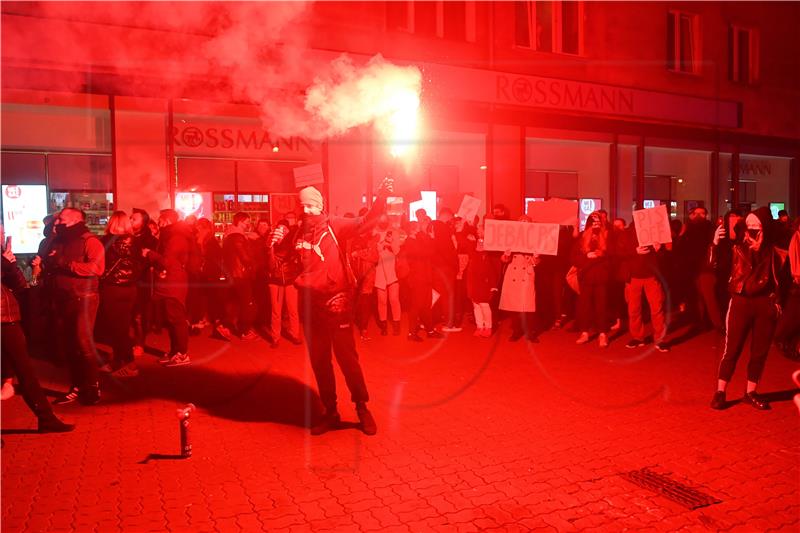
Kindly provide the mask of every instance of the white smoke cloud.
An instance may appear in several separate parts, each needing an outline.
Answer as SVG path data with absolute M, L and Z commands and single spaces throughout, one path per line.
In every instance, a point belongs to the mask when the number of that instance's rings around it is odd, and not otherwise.
M 30 69 L 31 87 L 78 92 L 100 86 L 97 73 L 107 74 L 102 91 L 172 98 L 184 97 L 255 104 L 260 107 L 264 126 L 277 136 L 301 135 L 316 140 L 339 135 L 352 128 L 374 122 L 386 135 L 401 110 L 409 108 L 409 101 L 419 97 L 421 79 L 418 68 L 397 66 L 377 56 L 361 67 L 345 56 L 323 65 L 309 57 L 309 35 L 313 2 L 46 2 L 18 4 L 3 3 L 3 57 L 25 58 L 29 53 L 32 65 L 42 62 L 88 68 L 90 75 L 70 74 L 32 78 L 42 75 Z M 58 29 L 48 33 L 41 29 Z

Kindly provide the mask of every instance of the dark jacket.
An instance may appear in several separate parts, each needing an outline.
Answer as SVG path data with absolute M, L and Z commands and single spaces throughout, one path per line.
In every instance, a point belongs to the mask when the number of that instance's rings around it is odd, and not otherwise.
M 255 270 L 255 260 L 252 251 L 251 244 L 244 233 L 232 232 L 224 237 L 222 246 L 225 271 L 229 280 L 250 280 L 254 278 Z
M 409 236 L 404 243 L 401 252 L 407 258 L 409 265 L 409 274 L 407 279 L 409 287 L 413 290 L 423 287 L 429 287 L 432 282 L 432 259 L 435 252 L 432 239 L 425 232 L 421 232 L 413 236 Z
M 638 241 L 634 226 L 631 226 L 630 230 L 625 232 L 624 236 L 618 236 L 622 241 L 622 264 L 625 271 L 626 279 L 623 280 L 628 282 L 631 278 L 642 279 L 651 278 L 662 279 L 661 264 L 663 264 L 662 256 L 665 252 L 666 248 L 663 244 L 657 253 L 651 246 L 651 252 L 644 254 L 637 253 Z
M 783 276 L 785 252 L 779 250 L 776 246 L 778 240 L 777 229 L 768 208 L 762 207 L 752 212 L 758 217 L 762 224 L 763 240 L 758 251 L 752 251 L 746 241 L 734 245 L 733 250 L 731 272 L 728 287 L 730 293 L 748 297 L 754 297 L 774 294 L 777 296 L 786 289 Z
M 27 283 L 22 272 L 15 262 L 10 261 L 2 256 L 2 265 L 0 269 L 2 280 L 2 293 L 0 297 L 0 319 L 1 323 L 18 322 L 22 319 L 16 294 L 28 287 Z
M 586 253 L 582 248 L 582 240 L 580 236 L 573 246 L 572 257 L 572 264 L 578 269 L 578 280 L 581 285 L 607 284 L 610 279 L 610 263 L 607 250 L 597 258 L 588 258 Z
M 290 228 L 285 237 L 278 243 L 267 249 L 267 278 L 269 284 L 284 286 L 293 284 L 300 273 L 302 269 L 299 253 L 295 249 L 295 243 L 297 238 L 299 227 L 295 226 Z
M 101 284 L 119 286 L 134 286 L 140 278 L 143 265 L 143 260 L 140 248 L 132 235 L 105 235 L 101 238 L 105 251 L 105 270 L 101 278 Z
M 453 276 L 457 274 L 459 265 L 456 248 L 453 242 L 453 231 L 448 225 L 441 221 L 436 220 L 431 223 L 433 230 L 433 245 L 435 252 L 433 258 L 433 268 L 440 271 L 447 273 Z
M 676 250 L 679 260 L 679 267 L 685 270 L 685 274 L 692 280 L 698 276 L 702 271 L 711 271 L 713 270 L 708 263 L 709 251 L 712 244 L 715 229 L 711 221 L 705 220 L 700 220 L 692 222 L 688 222 L 686 226 L 686 232 L 680 236 L 676 245 Z
M 97 237 L 93 235 L 82 222 L 68 228 L 59 228 L 59 232 L 53 242 L 47 257 L 43 258 L 45 269 L 53 275 L 53 282 L 56 290 L 69 297 L 79 297 L 97 293 L 99 288 L 99 278 L 105 270 L 105 251 L 103 245 Z
M 213 234 L 209 234 L 204 241 L 199 244 L 200 250 L 201 261 L 198 278 L 207 282 L 219 282 L 224 276 L 222 248 Z
M 184 223 L 179 221 L 162 229 L 157 249 L 149 252 L 147 257 L 156 270 L 154 296 L 165 298 L 174 298 L 185 303 L 188 287 L 188 267 L 193 241 L 190 229 Z

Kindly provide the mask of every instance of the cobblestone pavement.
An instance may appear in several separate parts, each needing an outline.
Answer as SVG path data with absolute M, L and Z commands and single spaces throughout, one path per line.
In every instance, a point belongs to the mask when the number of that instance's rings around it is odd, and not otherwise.
M 624 349 L 625 336 L 615 339 L 606 351 L 593 344 L 576 347 L 573 335 L 562 331 L 544 333 L 539 344 L 510 343 L 505 330 L 491 339 L 476 339 L 467 331 L 418 345 L 390 335 L 359 344 L 380 432 L 369 438 L 353 427 L 311 438 L 305 425 L 320 410 L 304 348 L 287 344 L 273 350 L 262 340 L 226 343 L 203 337 L 191 338 L 192 366 L 160 369 L 153 354 L 141 357 L 139 378 L 106 383 L 102 403 L 93 407 L 74 405 L 57 408 L 58 415 L 78 425 L 73 434 L 34 435 L 35 421 L 18 396 L 2 403 L 2 529 L 9 532 L 220 531 L 590 531 L 800 531 L 800 430 L 790 374 L 798 365 L 772 352 L 761 387 L 774 401 L 772 411 L 760 412 L 739 403 L 720 413 L 709 409 L 721 342 L 712 332 L 695 337 L 663 354 L 649 349 Z M 657 492 L 633 484 L 622 474 L 646 468 L 715 498 L 720 502 L 693 510 Z M 180 461 L 176 409 L 189 401 L 199 408 L 191 420 L 194 457 Z M 64 372 L 43 362 L 40 375 L 47 388 L 65 391 Z M 340 408 L 345 420 L 357 420 L 340 379 Z M 745 386 L 741 367 L 728 395 L 738 401 Z M 152 344 L 164 348 L 165 339 L 157 337 Z

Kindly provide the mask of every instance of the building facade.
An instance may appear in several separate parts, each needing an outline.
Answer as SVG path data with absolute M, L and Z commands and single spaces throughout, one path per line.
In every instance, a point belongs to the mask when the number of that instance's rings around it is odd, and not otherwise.
M 274 48 L 298 51 L 286 68 L 309 61 L 326 62 L 346 52 L 358 66 L 377 54 L 396 64 L 418 66 L 422 73 L 421 139 L 412 160 L 398 164 L 369 126 L 355 128 L 342 135 L 319 140 L 267 131 L 260 118 L 271 99 L 256 102 L 236 90 L 236 76 L 253 74 L 229 69 L 208 69 L 199 56 L 222 43 L 203 20 L 178 25 L 167 16 L 133 16 L 133 3 L 88 10 L 85 4 L 47 5 L 5 2 L 2 7 L 2 181 L 4 185 L 45 185 L 49 211 L 70 204 L 85 208 L 97 230 L 112 209 L 180 207 L 189 213 L 202 204 L 203 214 L 222 225 L 236 209 L 271 218 L 293 207 L 294 167 L 321 163 L 331 212 L 353 212 L 369 201 L 374 186 L 386 173 L 392 173 L 407 204 L 418 199 L 420 190 L 436 191 L 439 205 L 457 209 L 464 193 L 478 197 L 485 206 L 503 202 L 517 216 L 533 201 L 554 197 L 575 199 L 583 212 L 602 207 L 630 221 L 631 210 L 664 203 L 677 219 L 699 204 L 717 216 L 733 206 L 786 208 L 794 216 L 800 208 L 800 43 L 795 35 L 800 13 L 799 3 L 607 2 L 322 2 L 305 5 L 302 17 L 291 19 Z M 286 4 L 253 3 L 249 16 L 273 21 Z M 183 4 L 197 14 L 207 7 Z

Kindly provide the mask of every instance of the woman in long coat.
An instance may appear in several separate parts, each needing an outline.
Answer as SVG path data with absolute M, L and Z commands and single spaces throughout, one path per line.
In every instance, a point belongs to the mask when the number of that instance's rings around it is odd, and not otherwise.
M 535 266 L 540 262 L 536 254 L 514 253 L 506 251 L 500 260 L 507 265 L 503 278 L 499 308 L 510 313 L 512 320 L 512 332 L 511 341 L 517 341 L 525 335 L 530 342 L 538 342 L 538 337 L 535 322 L 536 303 L 535 282 Z M 523 216 L 519 221 L 530 222 L 529 218 Z

